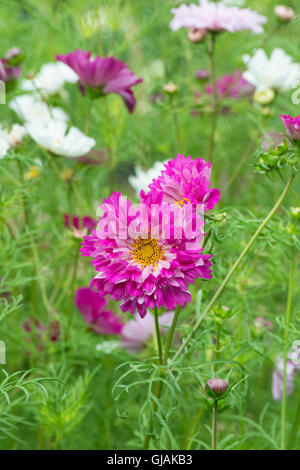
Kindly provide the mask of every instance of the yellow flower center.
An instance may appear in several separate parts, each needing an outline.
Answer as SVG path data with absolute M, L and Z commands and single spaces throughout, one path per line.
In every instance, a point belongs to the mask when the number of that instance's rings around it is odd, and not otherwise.
M 133 258 L 135 262 L 140 264 L 143 267 L 149 266 L 157 267 L 159 261 L 163 259 L 164 249 L 158 245 L 158 241 L 150 238 L 151 239 L 138 239 L 134 242 L 132 251 L 131 252 Z
M 181 207 L 182 207 L 186 204 L 190 203 L 190 200 L 187 198 L 183 197 L 180 201 L 176 201 L 175 204 Z

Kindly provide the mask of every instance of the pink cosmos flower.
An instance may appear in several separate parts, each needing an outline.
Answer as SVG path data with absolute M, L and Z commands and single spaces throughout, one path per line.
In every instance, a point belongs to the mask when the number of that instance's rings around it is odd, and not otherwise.
M 215 188 L 209 189 L 211 176 L 211 171 L 212 167 L 210 163 L 200 158 L 193 160 L 191 156 L 185 157 L 182 155 L 177 154 L 177 157 L 165 164 L 165 169 L 158 178 L 154 180 L 149 186 L 151 192 L 163 192 L 163 202 L 176 204 L 180 206 L 184 205 L 188 203 L 195 204 L 204 204 L 204 210 L 211 210 L 219 202 L 220 196 L 220 191 Z
M 76 216 L 72 216 L 69 214 L 65 213 L 64 216 L 64 225 L 66 228 L 79 230 L 86 229 L 90 231 L 96 227 L 97 223 L 97 221 L 91 217 L 87 216 L 81 217 Z
M 171 208 L 169 204 L 162 204 L 163 193 L 160 188 L 144 196 L 138 208 L 134 209 L 129 201 L 119 193 L 115 193 L 100 206 L 104 213 L 97 226 L 97 230 L 93 230 L 91 235 L 84 237 L 81 250 L 82 256 L 90 256 L 97 273 L 91 283 L 103 295 L 109 295 L 114 299 L 122 302 L 120 307 L 123 312 L 130 311 L 133 315 L 137 309 L 141 317 L 145 316 L 148 309 L 164 306 L 168 310 L 173 310 L 178 304 L 183 305 L 192 298 L 188 290 L 188 284 L 193 283 L 195 279 L 201 277 L 207 279 L 211 277 L 210 262 L 211 255 L 203 255 L 199 241 L 203 235 L 201 227 L 196 232 L 193 240 L 190 234 L 181 233 L 178 237 L 178 228 L 185 228 L 192 221 L 187 217 L 182 221 L 182 207 L 175 205 Z M 204 183 L 205 177 L 197 183 Z M 186 247 L 194 241 L 195 245 Z M 169 216 L 172 208 L 172 217 Z
M 0 80 L 7 82 L 11 82 L 17 80 L 21 74 L 21 70 L 19 65 L 23 58 L 23 54 L 21 50 L 17 47 L 13 47 L 7 51 L 4 58 L 0 59 Z
M 226 74 L 217 80 L 216 84 L 217 92 L 219 98 L 223 98 L 228 97 L 236 99 L 243 97 L 247 97 L 253 95 L 255 91 L 255 87 L 242 77 L 242 71 L 237 70 L 231 75 Z M 213 94 L 213 87 L 210 83 L 205 89 L 206 93 Z
M 127 351 L 133 353 L 137 352 L 145 346 L 145 344 L 155 332 L 155 323 L 154 316 L 149 312 L 144 319 L 138 315 L 123 326 L 121 335 L 122 345 Z M 161 334 L 167 333 L 168 329 L 163 327 L 170 327 L 172 323 L 174 315 L 174 311 L 169 311 L 159 316 L 159 323 L 161 326 L 160 330 Z
M 87 90 L 93 99 L 111 93 L 117 93 L 122 97 L 130 113 L 134 111 L 136 101 L 131 88 L 144 80 L 137 78 L 127 67 L 127 65 L 120 60 L 110 57 L 105 58 L 98 56 L 91 58 L 91 53 L 81 50 L 77 50 L 64 55 L 57 55 L 56 59 L 63 62 L 74 70 L 79 75 L 79 86 L 83 96 Z
M 288 137 L 293 140 L 295 141 L 299 141 L 300 139 L 300 116 L 298 116 L 294 118 L 288 115 L 281 115 L 280 117 L 282 122 L 284 126 Z
M 288 358 L 286 371 L 287 375 L 287 396 L 291 395 L 293 390 L 294 386 L 295 373 L 300 369 L 300 348 L 296 348 L 288 354 Z M 272 384 L 272 395 L 275 400 L 282 400 L 283 380 L 284 362 L 283 358 L 279 358 L 277 362 L 276 368 L 273 373 Z
M 124 326 L 119 317 L 118 317 L 110 310 L 106 309 L 107 303 L 106 298 L 94 290 L 89 287 L 83 287 L 76 290 L 75 301 L 76 306 L 83 316 L 86 322 L 94 332 L 110 335 L 120 335 L 123 327 Z
M 267 22 L 267 18 L 250 9 L 226 6 L 224 2 L 211 2 L 207 0 L 200 0 L 200 5 L 191 4 L 187 5 L 184 4 L 177 8 L 171 10 L 174 16 L 170 24 L 171 29 L 175 31 L 182 27 L 189 28 L 203 28 L 213 32 L 227 31 L 231 33 L 243 30 L 251 30 L 254 34 L 263 33 L 263 27 L 261 26 Z
M 263 140 L 261 145 L 263 149 L 267 151 L 271 148 L 274 147 L 275 149 L 284 142 L 285 136 L 278 133 L 274 131 L 269 131 L 268 133 L 262 136 Z

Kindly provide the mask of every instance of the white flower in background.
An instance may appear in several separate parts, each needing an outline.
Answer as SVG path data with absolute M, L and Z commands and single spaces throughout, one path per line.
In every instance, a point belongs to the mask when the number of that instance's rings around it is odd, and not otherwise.
M 31 79 L 27 79 L 22 81 L 20 86 L 22 90 L 27 91 L 39 91 L 43 94 L 48 96 L 57 93 L 61 91 L 66 82 L 72 83 L 76 83 L 79 78 L 77 74 L 68 66 L 61 62 L 51 63 L 45 64 L 41 67 L 40 72 Z
M 57 155 L 73 158 L 81 156 L 89 152 L 96 143 L 94 139 L 87 136 L 78 129 L 72 126 L 67 133 L 67 125 L 65 122 L 52 120 L 41 122 L 31 122 L 26 124 L 26 129 L 28 133 L 36 143 L 45 149 Z
M 3 130 L 0 127 L 0 159 L 2 159 L 7 153 L 10 148 L 7 132 Z
M 66 112 L 62 109 L 58 107 L 50 107 L 44 102 L 36 95 L 31 95 L 20 95 L 15 98 L 9 102 L 9 106 L 23 121 L 27 122 L 38 121 L 36 122 L 46 121 L 52 119 L 60 121 L 66 122 L 69 118 Z
M 133 189 L 135 189 L 137 196 L 139 196 L 140 191 L 143 190 L 147 192 L 149 190 L 148 186 L 152 181 L 152 180 L 157 178 L 165 168 L 164 164 L 168 162 L 166 161 L 164 162 L 156 162 L 153 167 L 148 170 L 143 171 L 140 166 L 136 166 L 135 169 L 136 176 L 133 175 L 128 178 L 129 183 Z
M 300 64 L 293 63 L 292 58 L 279 48 L 275 48 L 272 53 L 269 59 L 264 50 L 259 48 L 252 57 L 248 55 L 242 56 L 248 70 L 243 73 L 243 78 L 255 86 L 258 92 L 262 92 L 267 90 L 282 91 L 286 91 L 292 88 L 295 83 L 300 77 Z
M 20 145 L 21 142 L 23 138 L 27 133 L 26 128 L 18 124 L 14 124 L 12 127 L 10 132 L 0 127 L 0 158 L 2 158 L 7 154 L 8 150 L 17 146 Z

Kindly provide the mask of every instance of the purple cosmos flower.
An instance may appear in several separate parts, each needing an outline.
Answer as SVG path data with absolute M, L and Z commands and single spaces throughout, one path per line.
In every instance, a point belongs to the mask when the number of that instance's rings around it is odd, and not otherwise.
M 247 97 L 253 95 L 255 91 L 255 87 L 242 77 L 242 71 L 237 70 L 231 75 L 226 74 L 219 79 L 218 79 L 216 83 L 217 93 L 220 98 L 228 97 L 236 99 L 243 97 Z M 210 83 L 205 89 L 206 93 L 213 94 L 213 87 Z
M 16 80 L 20 77 L 21 71 L 19 65 L 23 58 L 22 52 L 18 47 L 13 47 L 6 52 L 5 57 L 0 59 L 0 80 L 7 82 L 12 82 Z
M 284 126 L 288 137 L 293 140 L 295 141 L 299 141 L 300 139 L 300 116 L 298 116 L 294 118 L 289 115 L 281 115 L 280 117 L 282 122 Z
M 83 316 L 86 322 L 94 332 L 101 334 L 114 335 L 120 335 L 124 325 L 119 318 L 111 311 L 105 308 L 107 304 L 106 298 L 89 287 L 83 287 L 76 290 L 75 301 L 76 306 Z
M 91 58 L 91 53 L 81 50 L 77 50 L 64 55 L 57 55 L 56 59 L 64 63 L 73 69 L 78 74 L 79 78 L 78 83 L 83 96 L 87 90 L 91 97 L 96 98 L 111 93 L 117 93 L 122 97 L 130 113 L 134 111 L 136 101 L 133 93 L 131 87 L 143 81 L 141 78 L 137 78 L 127 67 L 127 65 L 120 60 L 110 57 L 105 58 L 98 56 Z

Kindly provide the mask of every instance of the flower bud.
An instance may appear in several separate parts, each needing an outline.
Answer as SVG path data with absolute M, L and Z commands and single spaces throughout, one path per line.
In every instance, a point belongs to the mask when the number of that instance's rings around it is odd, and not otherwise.
M 213 392 L 214 395 L 218 397 L 220 397 L 227 391 L 228 387 L 229 386 L 227 381 L 223 379 L 219 378 L 215 378 L 207 381 L 206 388 L 207 392 Z
M 300 220 L 300 207 L 293 207 L 291 208 L 290 209 L 290 213 L 291 217 L 297 220 Z
M 260 91 L 256 91 L 253 96 L 254 101 L 262 105 L 264 105 L 268 104 L 274 100 L 275 96 L 275 94 L 273 90 L 271 89 L 266 89 L 268 90 Z
M 194 43 L 198 43 L 202 41 L 205 37 L 207 33 L 206 29 L 204 28 L 197 28 L 193 27 L 189 29 L 188 34 L 188 38 L 190 42 Z
M 274 12 L 278 19 L 285 22 L 288 22 L 294 19 L 295 15 L 295 13 L 293 9 L 287 6 L 283 5 L 278 5 L 274 8 Z
M 208 79 L 210 75 L 210 74 L 209 70 L 205 69 L 200 69 L 195 72 L 195 77 L 197 80 L 204 81 Z
M 24 55 L 21 49 L 17 47 L 12 47 L 6 52 L 5 57 L 5 58 L 7 62 L 10 66 L 17 66 L 23 61 L 24 57 Z
M 179 88 L 178 87 L 176 84 L 169 82 L 171 83 L 166 84 L 163 88 L 164 92 L 170 95 L 173 95 L 177 93 Z

